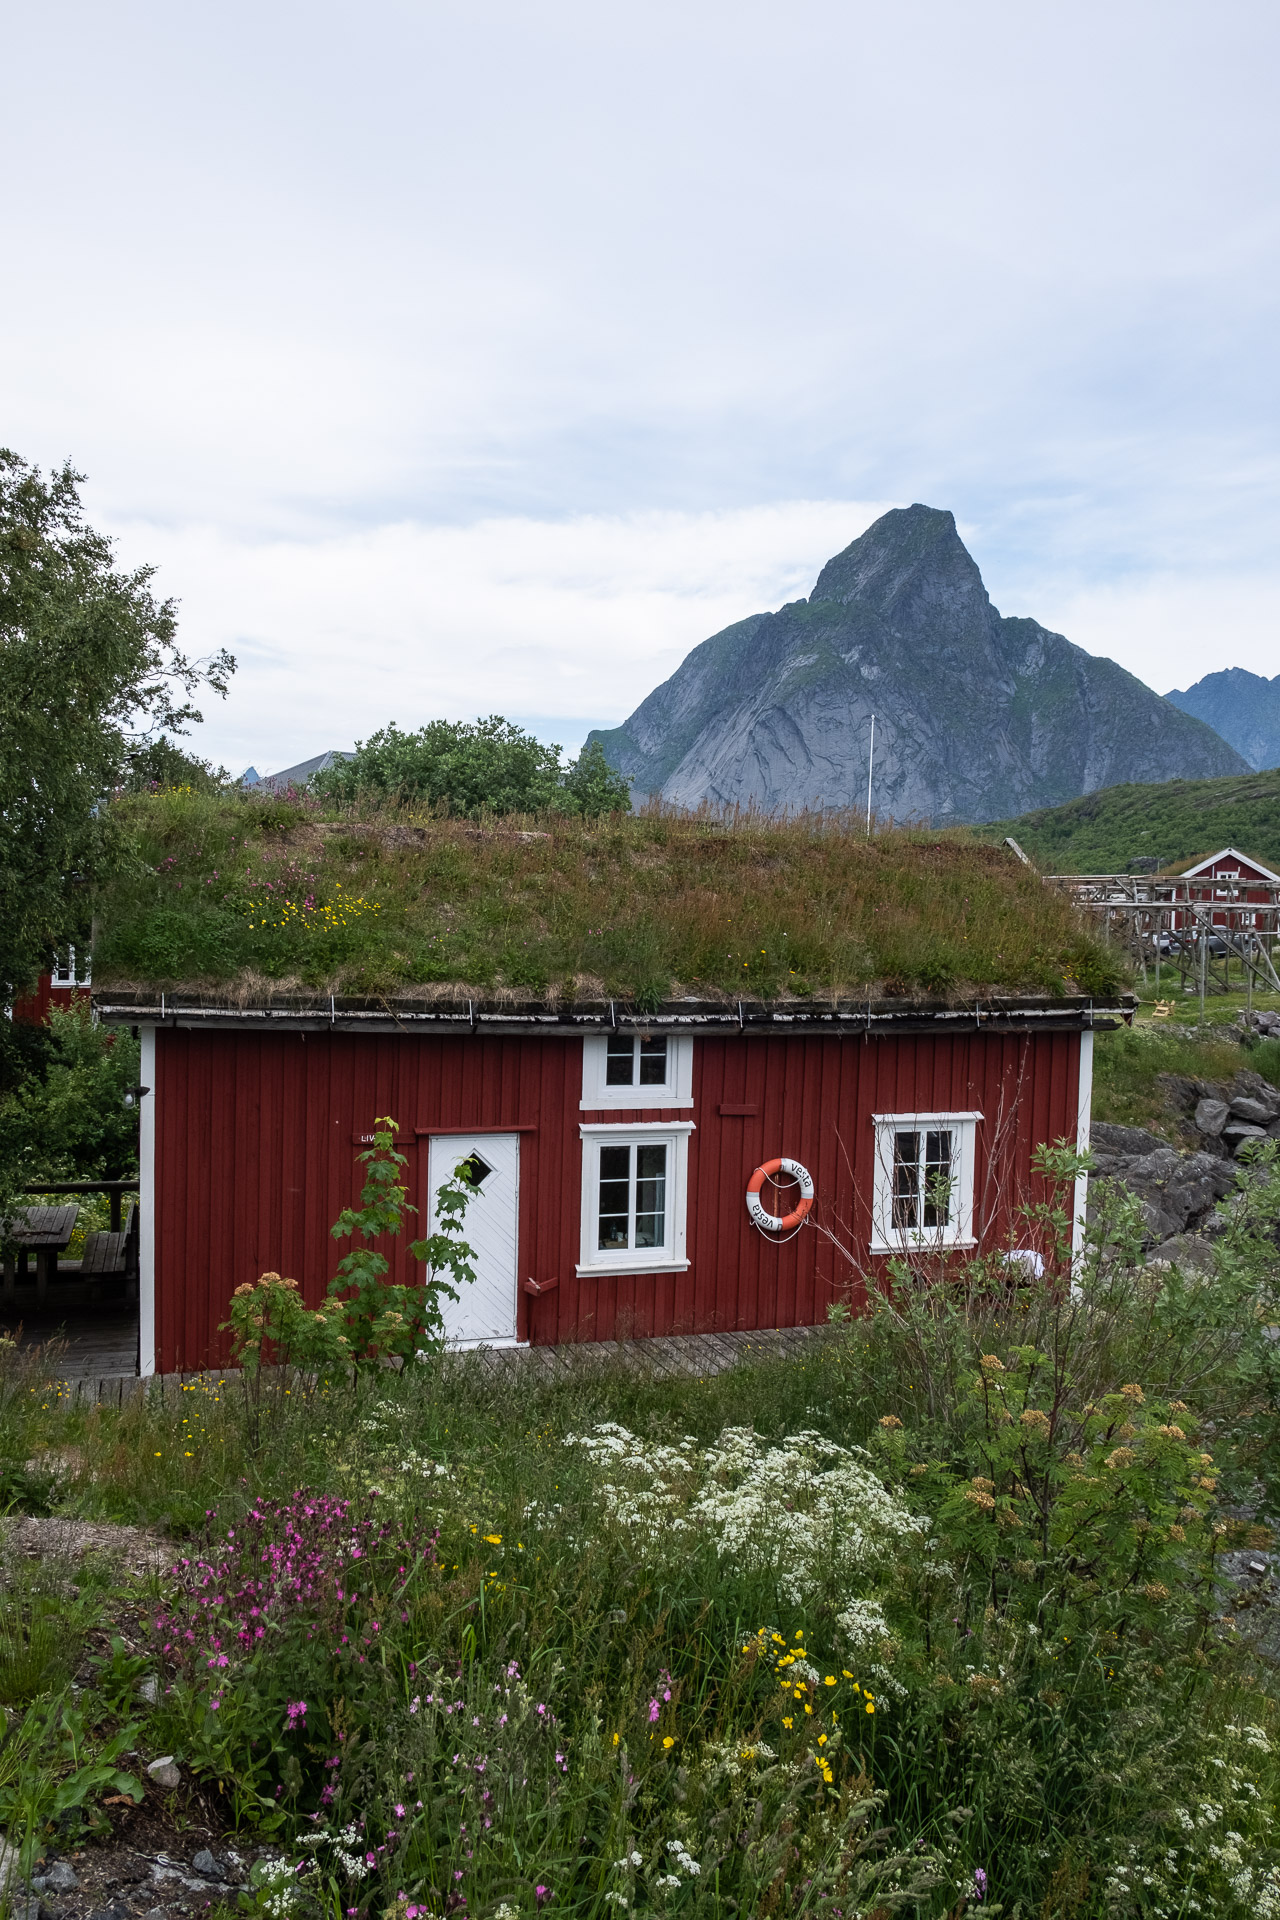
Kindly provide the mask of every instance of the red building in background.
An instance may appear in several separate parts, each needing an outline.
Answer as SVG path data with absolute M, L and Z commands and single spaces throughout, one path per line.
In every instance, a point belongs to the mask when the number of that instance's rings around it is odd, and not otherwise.
M 1276 906 L 1280 875 L 1228 846 L 1184 870 L 1172 884 L 1172 900 L 1201 905 L 1201 915 L 1188 914 L 1174 920 L 1174 930 L 1203 918 L 1204 904 L 1211 904 L 1211 919 L 1214 926 L 1236 926 L 1261 924 L 1256 913 L 1242 915 L 1241 908 L 1272 908 Z
M 10 1011 L 10 1017 L 17 1021 L 30 1024 L 46 1024 L 52 1007 L 68 1008 L 77 1001 L 89 1001 L 91 985 L 91 956 L 83 949 L 77 959 L 77 949 L 70 947 L 65 958 L 58 956 L 51 972 L 41 974 L 36 990 L 15 1000 Z

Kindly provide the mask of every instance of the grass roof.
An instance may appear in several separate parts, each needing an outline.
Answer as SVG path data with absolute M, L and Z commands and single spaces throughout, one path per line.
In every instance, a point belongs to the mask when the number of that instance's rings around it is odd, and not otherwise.
M 1003 851 L 964 836 L 897 830 L 872 837 L 827 820 L 718 819 L 653 812 L 588 821 L 557 816 L 478 823 L 402 813 L 356 815 L 314 802 L 170 791 L 118 799 L 109 814 L 125 851 L 116 876 L 96 900 L 95 983 L 106 988 L 148 985 L 250 998 L 279 992 L 398 997 L 460 993 L 564 1002 L 613 997 L 649 1010 L 685 993 L 777 999 L 821 995 L 1112 992 L 1122 983 L 1121 965 L 1064 899 Z

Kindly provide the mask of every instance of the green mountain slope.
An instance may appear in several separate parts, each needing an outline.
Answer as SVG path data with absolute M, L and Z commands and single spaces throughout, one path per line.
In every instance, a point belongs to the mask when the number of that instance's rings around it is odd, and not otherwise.
M 1155 856 L 1163 866 L 1185 864 L 1229 844 L 1280 872 L 1280 768 L 1244 776 L 1153 784 L 1125 784 L 1102 789 L 1062 805 L 987 824 L 973 831 L 984 841 L 1012 835 L 1044 872 L 1122 872 L 1134 858 Z

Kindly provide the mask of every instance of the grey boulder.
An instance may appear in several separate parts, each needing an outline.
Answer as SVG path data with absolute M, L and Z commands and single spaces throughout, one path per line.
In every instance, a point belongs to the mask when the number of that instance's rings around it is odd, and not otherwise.
M 1168 1149 L 1168 1143 L 1159 1136 L 1138 1128 L 1112 1123 L 1098 1121 L 1091 1124 L 1090 1135 L 1091 1150 L 1109 1157 L 1146 1155 L 1156 1150 Z
M 1214 1257 L 1211 1245 L 1204 1240 L 1192 1235 L 1176 1235 L 1155 1248 L 1145 1256 L 1148 1263 L 1160 1262 L 1197 1272 L 1207 1272 L 1213 1268 Z
M 1240 1096 L 1233 1099 L 1230 1104 L 1230 1113 L 1236 1119 L 1252 1123 L 1263 1128 L 1276 1116 L 1274 1107 L 1271 1103 L 1248 1096 Z
M 1196 1106 L 1194 1116 L 1194 1125 L 1199 1133 L 1212 1137 L 1220 1136 L 1229 1118 L 1230 1110 L 1226 1102 L 1212 1098 L 1200 1099 Z
M 168 1790 L 176 1789 L 181 1783 L 181 1774 L 172 1755 L 159 1757 L 148 1765 L 147 1772 L 150 1778 L 159 1786 Z
M 207 1848 L 199 1851 L 194 1855 L 191 1862 L 193 1871 L 205 1879 L 221 1881 L 226 1877 L 223 1869 L 211 1851 Z

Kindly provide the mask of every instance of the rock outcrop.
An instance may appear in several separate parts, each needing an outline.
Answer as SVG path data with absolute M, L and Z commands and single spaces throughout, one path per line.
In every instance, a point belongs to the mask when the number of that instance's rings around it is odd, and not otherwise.
M 738 623 L 700 645 L 620 728 L 592 734 L 641 799 L 656 793 L 678 805 L 749 803 L 765 810 L 865 806 L 872 715 L 876 721 L 872 803 L 879 816 L 945 823 L 986 821 L 1054 804 L 1121 782 L 1151 782 L 1245 772 L 1246 762 L 1203 723 L 1181 712 L 1112 661 L 1094 657 L 1031 619 L 1000 616 L 948 512 L 916 504 L 887 514 L 823 568 L 810 598 Z
M 1095 1212 L 1109 1181 L 1121 1184 L 1140 1200 L 1146 1257 L 1205 1267 L 1211 1262 L 1211 1240 L 1221 1228 L 1216 1206 L 1236 1188 L 1243 1171 L 1239 1161 L 1253 1142 L 1280 1137 L 1280 1090 L 1251 1069 L 1241 1069 L 1227 1086 L 1166 1075 L 1165 1092 L 1171 1106 L 1183 1114 L 1186 1146 L 1180 1148 L 1159 1135 L 1138 1128 L 1098 1121 L 1091 1128 L 1091 1149 L 1094 1165 L 1089 1211 Z M 1280 1015 L 1253 1015 L 1260 1033 L 1280 1028 Z

